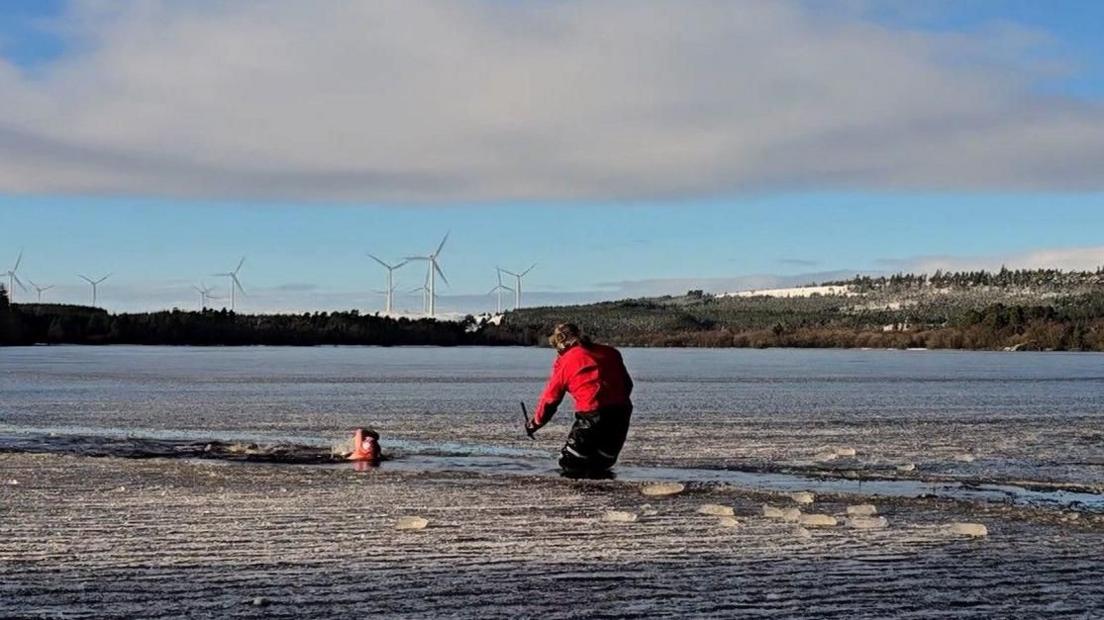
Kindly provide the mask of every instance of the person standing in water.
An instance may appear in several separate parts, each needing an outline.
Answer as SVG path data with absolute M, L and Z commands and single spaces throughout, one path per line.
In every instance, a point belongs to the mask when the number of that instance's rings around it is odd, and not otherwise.
M 633 407 L 630 396 L 633 388 L 633 382 L 618 351 L 612 347 L 594 343 L 574 324 L 564 323 L 556 326 L 548 341 L 558 354 L 550 377 L 531 420 L 527 422 L 526 430 L 531 436 L 552 418 L 566 393 L 570 393 L 575 403 L 575 420 L 561 453 L 559 464 L 566 474 L 584 475 L 604 473 L 614 465 L 626 439 Z

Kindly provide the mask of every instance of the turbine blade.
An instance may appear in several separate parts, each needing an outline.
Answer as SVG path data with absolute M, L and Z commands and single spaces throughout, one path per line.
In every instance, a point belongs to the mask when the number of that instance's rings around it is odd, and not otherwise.
M 404 260 L 391 267 L 392 270 L 396 270 L 406 265 L 409 261 L 410 260 Z
M 193 285 L 192 288 L 203 295 L 206 295 L 206 291 L 200 287 L 196 286 Z
M 536 266 L 536 262 L 527 269 L 520 274 L 520 276 L 523 276 L 530 272 Z
M 368 256 L 381 265 L 385 268 L 391 269 L 390 268 L 390 266 L 382 260 L 374 255 L 370 253 L 367 253 Z
M 88 277 L 84 275 L 78 274 L 78 276 L 86 281 L 91 284 L 93 284 L 93 281 Z
M 114 274 L 110 273 L 101 278 L 96 282 L 97 284 L 101 283 L 113 275 Z
M 451 231 L 448 231 L 443 238 L 433 255 L 434 256 L 439 255 L 449 237 Z
M 437 263 L 434 260 L 432 263 L 433 268 L 436 272 L 442 279 L 445 284 L 449 285 L 448 281 L 445 275 Z
M 247 296 L 247 295 L 236 275 L 231 275 L 232 280 L 235 287 L 240 291 L 243 296 Z
M 49 290 L 55 287 L 55 285 L 49 285 L 47 286 L 42 288 L 41 291 L 44 291 Z
M 518 277 L 520 275 L 508 270 L 502 269 L 502 272 L 512 276 Z
M 426 261 L 431 259 L 427 256 L 409 256 L 404 258 L 404 262 L 419 261 Z
M 243 255 L 239 262 L 237 266 L 233 272 L 235 274 L 240 270 L 246 259 L 247 258 Z
M 17 257 L 17 259 L 14 266 L 12 271 L 18 271 L 19 266 L 20 266 L 23 255 L 23 250 L 21 249 Z
M 11 276 L 16 284 L 18 284 L 20 288 L 24 291 L 27 291 L 26 286 L 25 286 L 14 272 L 13 273 L 12 271 Z
M 31 284 L 31 286 L 37 290 L 41 289 L 40 288 L 34 281 L 29 278 L 28 278 L 27 282 Z

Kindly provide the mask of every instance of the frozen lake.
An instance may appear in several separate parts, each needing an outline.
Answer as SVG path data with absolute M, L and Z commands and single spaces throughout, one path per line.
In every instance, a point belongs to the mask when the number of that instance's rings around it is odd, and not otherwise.
M 914 475 L 1059 482 L 1096 486 L 1104 483 L 1104 356 L 1093 354 L 894 351 L 627 349 L 624 356 L 637 382 L 635 424 L 622 460 L 624 464 L 708 467 L 830 469 L 843 467 L 873 472 L 897 471 L 897 465 L 915 464 Z M 409 450 L 554 454 L 570 420 L 570 402 L 534 444 L 520 433 L 519 400 L 533 404 L 553 359 L 550 350 L 530 348 L 267 348 L 37 347 L 0 349 L 0 432 L 129 433 L 159 437 L 210 438 L 327 443 L 344 437 L 351 426 L 370 425 Z M 856 458 L 825 462 L 823 454 L 842 447 L 856 449 Z
M 1095 617 L 1104 604 L 1099 490 L 1104 482 L 1104 373 L 1099 355 L 851 351 L 626 350 L 625 356 L 639 385 L 633 430 L 615 481 L 561 480 L 551 469 L 570 417 L 564 412 L 532 442 L 521 434 L 517 401 L 535 399 L 553 357 L 547 349 L 311 349 L 69 348 L 0 349 L 0 617 L 334 617 L 368 613 L 391 617 L 971 617 Z M 356 424 L 380 428 L 385 449 L 400 457 L 374 469 L 342 464 L 245 463 L 204 457 L 212 439 L 291 443 L 323 455 Z M 764 504 L 827 518 L 836 525 L 804 527 L 767 514 Z M 852 504 L 870 501 L 884 522 L 873 530 L 857 526 L 848 513 Z M 685 492 L 667 497 L 642 496 L 642 480 L 686 481 Z M 176 458 L 85 458 L 74 446 L 92 446 L 102 456 L 149 448 Z M 408 515 L 427 519 L 426 530 L 400 533 L 394 525 Z M 979 539 L 954 532 L 958 522 L 981 524 L 989 535 Z M 705 505 L 733 510 L 732 524 L 701 512 Z M 813 504 L 797 504 L 790 491 L 815 491 Z M 611 523 L 610 511 L 639 519 Z M 962 493 L 912 492 L 947 487 Z M 1088 496 L 1094 503 L 1054 500 Z

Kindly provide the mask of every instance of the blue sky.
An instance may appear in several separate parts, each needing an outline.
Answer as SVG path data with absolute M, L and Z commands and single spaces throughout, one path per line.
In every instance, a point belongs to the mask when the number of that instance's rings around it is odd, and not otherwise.
M 1041 264 L 1080 269 L 1104 263 L 1103 139 L 1098 131 L 1104 87 L 1104 46 L 1092 27 L 1104 22 L 1102 5 L 1079 2 L 800 2 L 753 17 L 796 43 L 763 53 L 771 59 L 809 53 L 775 72 L 729 43 L 745 16 L 723 7 L 666 31 L 672 5 L 624 14 L 568 2 L 536 16 L 568 28 L 537 49 L 511 38 L 510 31 L 535 15 L 484 1 L 461 13 L 446 4 L 387 5 L 380 15 L 303 15 L 294 3 L 271 3 L 271 30 L 254 31 L 253 3 L 120 4 L 109 10 L 81 2 L 7 2 L 0 16 L 0 90 L 13 94 L 0 108 L 0 155 L 10 166 L 0 173 L 0 266 L 6 270 L 21 248 L 26 251 L 21 276 L 59 287 L 47 294 L 59 301 L 83 301 L 88 292 L 74 274 L 115 273 L 100 293 L 104 306 L 121 311 L 196 304 L 190 286 L 246 257 L 244 310 L 378 309 L 383 275 L 364 252 L 392 259 L 429 250 L 451 230 L 441 263 L 451 284 L 441 292 L 445 311 L 488 310 L 495 265 L 513 269 L 539 263 L 525 284 L 530 303 L 562 303 L 705 288 L 717 291 L 798 283 L 855 272 Z M 342 23 L 379 17 L 403 21 L 445 50 L 436 59 L 387 39 L 342 34 Z M 670 45 L 622 53 L 616 35 L 586 30 L 602 18 L 653 29 Z M 440 39 L 440 23 L 478 33 L 489 42 L 476 48 Z M 406 78 L 404 61 L 445 68 L 420 80 Z M 319 32 L 332 33 L 332 55 L 302 49 Z M 649 59 L 641 76 L 607 92 L 605 85 L 639 69 L 637 53 Z M 421 283 L 421 267 L 399 272 L 403 291 Z M 852 75 L 847 67 L 871 51 L 883 59 Z M 747 62 L 746 82 L 717 87 Z M 369 60 L 324 74 L 346 56 Z M 808 71 L 809 58 L 828 57 L 822 70 Z M 679 33 L 704 28 L 693 45 Z M 795 83 L 825 95 L 792 94 Z M 714 66 L 700 52 L 729 59 Z M 399 306 L 412 309 L 420 303 L 410 295 Z M 895 82 L 904 67 L 915 79 Z

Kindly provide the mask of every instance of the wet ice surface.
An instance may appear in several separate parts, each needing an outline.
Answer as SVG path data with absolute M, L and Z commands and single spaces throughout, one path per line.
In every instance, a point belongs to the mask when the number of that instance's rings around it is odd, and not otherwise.
M 903 352 L 626 350 L 639 387 L 633 428 L 615 481 L 569 481 L 556 476 L 554 459 L 570 420 L 563 412 L 531 442 L 521 433 L 517 401 L 535 398 L 552 358 L 546 349 L 201 349 L 56 347 L 0 350 L 0 617 L 346 616 L 377 613 L 392 617 L 766 616 L 775 617 L 929 617 L 1090 616 L 1104 607 L 1104 563 L 1099 560 L 1104 517 L 1094 506 L 1104 482 L 1104 357 L 1094 355 Z M 375 426 L 395 459 L 361 473 L 328 454 L 356 426 Z M 670 495 L 645 495 L 665 481 L 681 483 Z M 87 458 L 90 453 L 147 458 Z
M 1090 617 L 1104 606 L 1104 568 L 1099 552 L 1104 523 L 1089 514 L 1074 521 L 1000 505 L 947 502 L 929 499 L 879 500 L 877 508 L 884 527 L 849 527 L 846 501 L 819 495 L 801 510 L 826 517 L 806 526 L 761 514 L 764 502 L 792 509 L 790 494 L 763 495 L 723 487 L 692 485 L 676 496 L 644 496 L 641 485 L 622 481 L 570 481 L 552 477 L 478 476 L 462 473 L 261 464 L 187 460 L 95 458 L 53 454 L 0 454 L 0 471 L 17 484 L 0 484 L 0 617 L 130 618 L 223 617 L 289 618 L 382 615 L 386 617 L 762 617 Z M 699 513 L 706 504 L 732 507 L 735 518 Z
M 635 421 L 621 462 L 627 465 L 814 471 L 868 477 L 1067 483 L 1087 487 L 1104 487 L 1104 355 L 1083 354 L 860 351 L 625 350 L 625 356 L 637 382 Z M 399 441 L 432 445 L 469 445 L 553 455 L 567 431 L 570 403 L 531 443 L 520 431 L 519 400 L 534 401 L 553 357 L 549 350 L 509 348 L 278 348 L 40 347 L 0 352 L 0 433 L 32 429 L 82 430 L 90 435 L 111 432 L 178 438 L 232 437 L 257 442 L 339 440 L 354 426 L 372 425 L 383 433 L 385 445 Z
M 841 478 L 821 470 L 802 474 L 734 469 L 620 465 L 600 477 L 647 484 L 645 494 L 655 494 L 656 486 L 650 483 L 727 485 L 746 490 L 785 493 L 787 498 L 797 504 L 812 504 L 816 498 L 812 492 L 863 497 L 919 498 L 927 497 L 1044 508 L 1088 511 L 1104 514 L 1104 494 L 1088 488 L 1034 482 L 1026 485 L 992 483 L 974 480 L 948 481 L 934 480 L 867 478 L 854 470 L 851 477 Z M 218 439 L 190 440 L 134 436 L 130 434 L 85 435 L 69 431 L 54 431 L 47 434 L 23 431 L 0 436 L 0 453 L 62 454 L 92 457 L 113 457 L 137 459 L 166 458 L 283 464 L 308 464 L 347 467 L 346 449 L 309 444 L 277 443 L 266 444 Z M 394 472 L 445 472 L 495 476 L 534 476 L 553 477 L 562 475 L 544 456 L 531 450 L 460 444 L 433 445 L 422 442 L 398 441 L 385 453 L 382 467 Z M 849 507 L 849 514 L 873 508 L 868 506 Z M 732 516 L 726 512 L 714 516 Z

